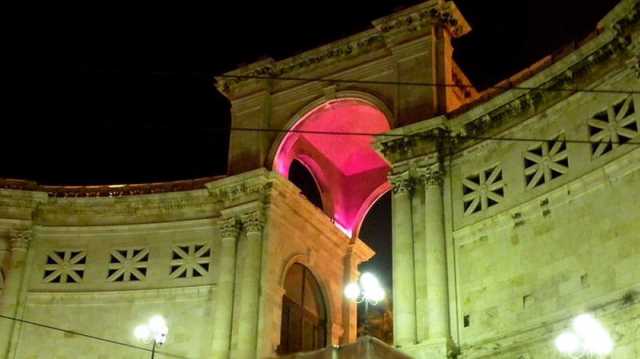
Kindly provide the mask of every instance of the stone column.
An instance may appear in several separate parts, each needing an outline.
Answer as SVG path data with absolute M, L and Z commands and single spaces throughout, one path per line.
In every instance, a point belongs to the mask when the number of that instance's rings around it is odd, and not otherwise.
M 9 257 L 4 287 L 0 301 L 0 314 L 10 317 L 16 317 L 21 300 L 20 296 L 25 270 L 28 246 L 31 235 L 30 230 L 16 230 L 11 232 Z M 17 327 L 17 322 L 4 318 L 0 318 L 0 357 L 6 358 L 11 347 L 13 334 Z
M 407 171 L 401 175 L 391 176 L 390 180 L 393 185 L 392 214 L 393 275 L 394 341 L 396 346 L 401 347 L 412 345 L 416 343 L 416 321 L 414 275 L 413 240 L 413 228 L 411 208 L 411 181 Z
M 233 308 L 235 278 L 236 256 L 236 249 L 239 232 L 239 225 L 235 218 L 223 218 L 219 224 L 219 231 L 221 239 L 216 289 L 214 313 L 214 327 L 212 353 L 214 358 L 228 358 L 230 349 Z
M 449 326 L 449 309 L 445 238 L 442 190 L 442 173 L 438 165 L 421 169 L 420 176 L 424 182 L 425 194 L 425 217 L 424 221 L 426 237 L 427 300 L 427 324 L 429 340 L 444 340 L 449 341 L 450 337 Z
M 241 215 L 242 226 L 246 234 L 246 243 L 244 256 L 242 264 L 242 278 L 240 278 L 240 293 L 237 354 L 232 357 L 242 359 L 252 359 L 256 357 L 259 315 L 260 281 L 261 273 L 262 233 L 264 222 L 261 210 L 255 210 Z

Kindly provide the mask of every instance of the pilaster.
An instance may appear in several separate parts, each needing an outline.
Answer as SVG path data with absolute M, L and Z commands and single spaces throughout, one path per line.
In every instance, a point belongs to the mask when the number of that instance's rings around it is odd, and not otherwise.
M 25 272 L 28 248 L 31 237 L 31 229 L 20 229 L 10 230 L 9 249 L 9 258 L 6 270 L 6 276 L 2 296 L 0 299 L 0 314 L 13 318 L 17 315 L 19 308 L 22 303 L 22 289 L 24 281 Z M 9 358 L 11 353 L 11 349 L 14 345 L 15 333 L 18 327 L 18 322 L 5 318 L 0 318 L 0 354 L 4 357 Z
M 218 225 L 220 237 L 220 247 L 218 263 L 219 263 L 216 291 L 216 299 L 214 305 L 214 323 L 215 321 L 212 351 L 214 357 L 219 358 L 227 358 L 229 355 L 231 336 L 235 274 L 237 240 L 239 235 L 240 229 L 238 221 L 233 217 L 227 217 L 221 219 Z
M 444 217 L 442 192 L 443 172 L 438 163 L 426 167 L 418 168 L 419 177 L 424 187 L 424 199 L 425 207 L 423 220 L 426 237 L 426 254 L 427 258 L 426 277 L 428 290 L 426 299 L 428 336 L 429 340 L 443 340 L 448 341 L 450 337 L 449 326 L 448 290 L 445 233 L 444 228 Z
M 237 358 L 256 358 L 259 315 L 260 284 L 262 256 L 262 247 L 263 231 L 265 222 L 262 208 L 254 208 L 240 214 L 240 219 L 245 236 L 243 238 L 246 242 L 246 251 L 241 263 L 243 276 L 239 278 L 240 288 L 239 302 L 238 345 L 236 354 L 232 353 L 232 357 Z
M 396 346 L 403 347 L 415 344 L 416 340 L 416 313 L 414 273 L 413 238 L 413 230 L 411 200 L 413 184 L 407 170 L 402 173 L 390 176 L 390 180 L 393 186 L 392 208 L 393 284 L 394 318 L 394 341 Z

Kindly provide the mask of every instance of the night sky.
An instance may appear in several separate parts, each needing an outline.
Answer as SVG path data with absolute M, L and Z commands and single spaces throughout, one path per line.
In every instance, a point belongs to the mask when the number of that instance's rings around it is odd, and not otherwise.
M 5 100 L 12 110 L 3 123 L 0 145 L 3 154 L 0 176 L 34 180 L 44 184 L 91 184 L 132 183 L 183 179 L 225 174 L 228 132 L 219 130 L 229 126 L 229 107 L 226 100 L 213 88 L 212 77 L 266 56 L 281 59 L 369 28 L 370 21 L 420 1 L 327 1 L 318 2 L 274 2 L 210 1 L 205 5 L 154 4 L 145 7 L 121 6 L 110 3 L 73 6 L 55 3 L 50 9 L 39 7 L 39 14 L 28 12 L 28 21 L 12 29 L 10 44 L 13 48 L 4 55 L 11 65 L 4 65 L 4 75 L 16 81 L 5 87 Z M 454 42 L 456 61 L 480 90 L 493 84 L 594 30 L 596 22 L 616 4 L 616 0 L 580 1 L 576 0 L 498 1 L 458 0 L 457 4 L 473 28 L 470 34 Z M 367 220 L 363 232 L 374 247 L 388 240 L 388 200 L 373 208 L 382 213 L 379 221 Z

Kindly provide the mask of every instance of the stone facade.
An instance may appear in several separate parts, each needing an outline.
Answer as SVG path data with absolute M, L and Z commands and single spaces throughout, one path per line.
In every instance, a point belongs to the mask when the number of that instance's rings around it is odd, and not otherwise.
M 464 358 L 560 358 L 552 342 L 574 316 L 587 310 L 602 319 L 617 343 L 611 358 L 634 358 L 640 356 L 640 274 L 638 244 L 640 225 L 640 205 L 636 199 L 640 181 L 640 115 L 637 110 L 639 82 L 631 64 L 638 55 L 638 2 L 623 1 L 600 23 L 598 34 L 572 52 L 517 85 L 525 89 L 507 91 L 460 111 L 391 131 L 408 136 L 397 139 L 381 138 L 376 146 L 393 164 L 394 259 L 400 253 L 401 261 L 394 261 L 394 309 L 396 344 L 417 358 L 445 358 L 447 353 Z M 597 92 L 606 89 L 621 89 L 619 93 Z M 566 91 L 578 87 L 588 91 Z M 413 265 L 404 261 L 413 257 Z M 442 262 L 446 268 L 443 281 Z
M 161 194 L 104 198 L 55 198 L 39 192 L 0 190 L 3 214 L 0 222 L 3 262 L 2 314 L 71 331 L 66 333 L 5 319 L 1 321 L 3 358 L 74 358 L 80 356 L 98 358 L 141 358 L 149 355 L 141 350 L 94 340 L 72 332 L 138 345 L 132 338 L 133 328 L 158 312 L 166 317 L 170 328 L 169 339 L 161 351 L 190 358 L 216 357 L 250 358 L 274 355 L 279 343 L 284 272 L 294 263 L 304 264 L 316 275 L 323 289 L 328 310 L 330 343 L 334 345 L 355 341 L 355 307 L 342 299 L 340 287 L 357 276 L 357 265 L 374 254 L 358 239 L 350 240 L 321 212 L 300 195 L 297 188 L 273 173 L 258 170 L 209 183 L 204 189 Z
M 611 359 L 640 358 L 640 204 L 637 199 L 640 182 L 639 10 L 637 0 L 624 0 L 600 22 L 594 35 L 560 58 L 549 57 L 496 89 L 478 95 L 454 61 L 450 39 L 471 30 L 452 2 L 432 0 L 373 22 L 374 29 L 282 61 L 265 60 L 219 77 L 218 87 L 231 100 L 233 127 L 271 129 L 275 132 L 232 132 L 228 177 L 175 185 L 67 189 L 13 181 L 0 182 L 0 314 L 29 323 L 0 318 L 0 357 L 9 359 L 66 358 L 145 358 L 149 352 L 86 337 L 82 334 L 133 344 L 132 329 L 153 314 L 164 314 L 170 327 L 169 339 L 160 351 L 187 358 L 261 358 L 278 356 L 285 274 L 294 263 L 304 264 L 317 279 L 326 305 L 328 347 L 312 357 L 410 357 L 430 359 L 458 358 L 559 358 L 552 341 L 575 315 L 588 310 L 602 320 L 616 343 Z M 356 307 L 343 298 L 342 287 L 358 277 L 358 265 L 374 254 L 353 232 L 353 239 L 336 225 L 335 219 L 310 204 L 297 188 L 275 172 L 275 162 L 285 135 L 276 132 L 294 127 L 320 106 L 347 100 L 364 102 L 384 116 L 391 130 L 375 139 L 375 148 L 391 167 L 385 190 L 392 189 L 393 255 L 394 349 L 363 341 L 340 349 L 331 347 L 356 342 Z M 391 86 L 384 81 L 454 83 L 462 87 Z M 327 77 L 332 81 L 306 82 L 298 78 Z M 277 76 L 282 82 L 253 77 Z M 344 194 L 354 190 L 338 182 Z M 33 323 L 62 328 L 59 332 Z M 372 179 L 359 172 L 359 182 Z

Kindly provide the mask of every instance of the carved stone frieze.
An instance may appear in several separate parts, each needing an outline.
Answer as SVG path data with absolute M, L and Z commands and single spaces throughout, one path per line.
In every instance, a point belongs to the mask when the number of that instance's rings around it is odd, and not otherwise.
M 90 201 L 82 199 L 55 198 L 51 198 L 46 205 L 47 210 L 55 209 L 56 212 L 61 213 L 88 214 L 87 215 L 97 214 L 114 215 L 135 215 L 141 213 L 147 213 L 151 212 L 164 213 L 191 208 L 198 208 L 212 206 L 215 202 L 211 197 L 190 195 L 187 192 L 179 194 L 161 194 L 153 198 L 145 198 L 140 196 L 132 197 L 123 197 L 116 201 L 102 200 Z
M 240 199 L 258 194 L 265 194 L 269 192 L 273 185 L 267 178 L 258 178 L 252 181 L 245 181 L 227 185 L 216 188 L 211 188 L 210 190 L 215 200 L 232 202 Z
M 402 32 L 417 32 L 425 29 L 429 29 L 431 25 L 436 24 L 443 26 L 450 32 L 452 36 L 457 37 L 462 35 L 470 30 L 469 26 L 461 15 L 453 2 L 432 2 L 425 6 L 417 6 L 412 8 L 407 12 L 385 18 L 374 22 L 378 30 L 386 35 L 395 34 Z

